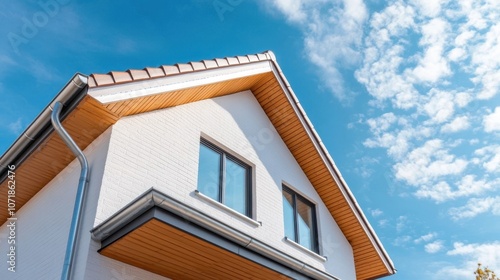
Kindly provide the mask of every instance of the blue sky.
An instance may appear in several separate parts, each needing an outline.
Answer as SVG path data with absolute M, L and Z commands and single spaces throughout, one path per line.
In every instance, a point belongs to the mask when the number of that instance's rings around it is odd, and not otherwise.
M 325 144 L 396 265 L 398 274 L 388 279 L 473 279 L 473 271 L 478 260 L 500 272 L 500 87 L 500 1 L 440 0 L 383 1 L 379 0 L 274 0 L 144 1 L 139 4 L 111 1 L 42 0 L 38 1 L 1 1 L 0 22 L 0 153 L 4 152 L 76 72 L 89 74 L 228 56 L 274 51 L 281 67 Z

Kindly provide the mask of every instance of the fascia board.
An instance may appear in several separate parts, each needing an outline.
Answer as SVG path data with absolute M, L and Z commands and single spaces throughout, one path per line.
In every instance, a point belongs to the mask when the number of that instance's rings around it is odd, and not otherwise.
M 367 219 L 342 176 L 331 156 L 328 152 L 301 105 L 288 82 L 276 62 L 272 67 L 272 70 L 278 79 L 277 79 L 288 100 L 292 106 L 299 119 L 312 141 L 316 149 L 320 152 L 320 156 L 332 175 L 341 192 L 354 213 L 363 229 L 366 233 L 383 261 L 388 269 L 394 271 L 394 265 L 388 254 Z
M 184 89 L 237 79 L 264 73 L 271 72 L 272 70 L 270 61 L 262 61 L 260 62 L 230 66 L 200 71 L 185 73 L 181 73 L 170 76 L 114 85 L 94 88 L 89 89 L 88 94 L 103 104 L 107 104 L 117 102 L 169 92 Z

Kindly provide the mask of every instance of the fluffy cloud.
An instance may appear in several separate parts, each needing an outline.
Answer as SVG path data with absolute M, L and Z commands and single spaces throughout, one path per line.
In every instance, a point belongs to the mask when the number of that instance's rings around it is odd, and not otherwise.
M 441 240 L 436 240 L 436 241 L 429 243 L 424 246 L 426 252 L 432 254 L 436 253 L 440 251 L 444 248 L 443 241 Z
M 485 116 L 483 120 L 484 130 L 487 132 L 500 131 L 500 106 L 495 108 L 494 112 Z
M 453 139 L 453 133 L 480 128 L 482 123 L 485 132 L 500 132 L 500 107 L 491 110 L 482 119 L 477 112 L 487 112 L 492 103 L 480 103 L 485 99 L 490 99 L 500 91 L 500 53 L 500 26 L 494 19 L 500 17 L 500 4 L 489 2 L 459 1 L 456 5 L 448 1 L 414 0 L 407 2 L 395 0 L 382 10 L 373 14 L 370 20 L 370 28 L 365 40 L 363 55 L 363 64 L 356 72 L 356 79 L 364 85 L 373 99 L 370 104 L 379 109 L 380 115 L 370 116 L 366 122 L 372 134 L 363 144 L 370 148 L 384 148 L 393 162 L 394 177 L 410 186 L 415 188 L 414 195 L 419 198 L 427 198 L 440 203 L 462 197 L 481 197 L 496 187 L 497 183 L 486 174 L 500 171 L 500 153 L 495 149 L 485 150 L 482 156 L 464 149 L 463 143 L 478 143 L 477 136 L 470 133 L 471 138 Z M 492 139 L 479 136 L 486 147 Z M 486 211 L 494 211 L 490 206 Z
M 434 182 L 438 178 L 443 176 L 459 174 L 463 172 L 468 163 L 467 161 L 456 157 L 443 148 L 443 141 L 439 139 L 434 139 L 425 142 L 423 146 L 415 149 L 408 154 L 406 158 L 394 166 L 396 178 L 404 181 L 411 185 L 422 185 Z
M 267 3 L 276 8 L 293 24 L 297 25 L 303 30 L 305 52 L 309 60 L 319 68 L 318 74 L 321 76 L 323 83 L 336 97 L 342 100 L 348 99 L 344 85 L 344 78 L 339 68 L 353 67 L 361 59 L 361 55 L 358 50 L 362 44 L 363 32 L 363 27 L 368 17 L 368 12 L 365 4 L 363 0 L 348 0 L 326 1 L 320 0 L 316 1 L 308 0 L 267 0 Z
M 469 199 L 466 205 L 459 207 L 451 208 L 449 212 L 453 219 L 458 220 L 466 218 L 472 218 L 480 214 L 485 213 L 490 211 L 495 215 L 500 215 L 500 195 L 495 197 L 475 198 Z
M 448 279 L 453 280 L 470 279 L 473 272 L 476 268 L 479 261 L 495 271 L 500 271 L 500 242 L 477 244 L 479 243 L 467 244 L 458 242 L 453 244 L 453 249 L 447 252 L 447 255 L 460 258 L 460 263 L 454 265 L 444 266 L 435 273 L 435 279 Z
M 304 40 L 304 52 L 308 58 L 318 69 L 324 87 L 330 90 L 339 100 L 346 100 L 348 95 L 343 80 L 354 71 L 354 77 L 367 91 L 371 108 L 366 114 L 366 123 L 371 135 L 363 143 L 365 147 L 384 149 L 392 163 L 395 178 L 414 190 L 413 194 L 417 197 L 442 202 L 464 197 L 484 198 L 497 185 L 490 174 L 496 174 L 500 168 L 500 153 L 495 149 L 484 150 L 484 154 L 480 155 L 466 148 L 464 143 L 480 144 L 485 147 L 492 146 L 492 139 L 500 129 L 500 107 L 495 107 L 495 102 L 490 102 L 500 91 L 500 25 L 497 20 L 500 16 L 500 1 L 398 0 L 389 1 L 380 11 L 370 11 L 362 0 L 351 1 L 345 0 L 328 1 L 324 0 L 265 0 L 302 31 Z M 361 174 L 370 175 L 366 168 L 360 168 Z M 484 137 L 483 132 L 492 133 L 491 137 Z
M 484 147 L 474 150 L 474 154 L 477 156 L 474 160 L 476 164 L 480 164 L 484 168 L 486 172 L 491 173 L 496 173 L 500 172 L 500 145 L 492 145 Z
M 466 116 L 459 116 L 454 119 L 450 122 L 446 124 L 441 127 L 441 132 L 446 133 L 451 133 L 460 131 L 468 129 L 470 126 L 469 118 Z

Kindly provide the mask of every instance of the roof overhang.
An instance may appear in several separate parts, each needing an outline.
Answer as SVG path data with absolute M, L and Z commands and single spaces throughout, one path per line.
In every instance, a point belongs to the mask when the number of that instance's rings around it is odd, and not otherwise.
M 339 280 L 320 270 L 316 269 L 245 234 L 220 221 L 214 219 L 167 195 L 152 189 L 142 195 L 92 230 L 93 238 L 101 242 L 100 253 L 111 258 L 124 262 L 173 279 L 203 279 L 212 277 L 218 279 L 306 279 L 318 279 Z
M 83 149 L 107 129 L 122 117 L 174 106 L 248 90 L 252 92 L 310 181 L 353 248 L 357 279 L 371 279 L 390 275 L 395 273 L 394 265 L 369 223 L 306 115 L 271 52 L 261 54 L 233 57 L 139 70 L 130 70 L 126 72 L 111 72 L 107 74 L 91 75 L 88 80 L 88 88 L 75 107 L 68 109 L 63 125 L 79 146 Z M 50 132 L 39 140 L 30 142 L 24 149 L 30 151 L 23 164 L 17 167 L 16 174 L 17 185 L 24 187 L 16 189 L 17 205 L 21 207 L 75 158 L 56 134 Z M 4 222 L 7 218 L 7 209 L 6 196 L 0 196 L 0 220 Z M 7 182 L 3 178 L 0 185 L 1 192 L 6 194 Z M 0 161 L 4 165 L 11 164 L 4 155 Z M 78 96 L 82 91 L 75 91 L 73 95 Z M 37 119 L 31 126 L 38 127 Z

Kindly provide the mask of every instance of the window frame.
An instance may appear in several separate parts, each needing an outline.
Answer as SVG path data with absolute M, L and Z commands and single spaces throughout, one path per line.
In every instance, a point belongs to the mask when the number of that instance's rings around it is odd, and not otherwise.
M 215 201 L 245 216 L 252 219 L 253 210 L 252 203 L 253 199 L 252 194 L 252 166 L 232 154 L 221 148 L 217 145 L 210 141 L 204 138 L 200 138 L 199 147 L 204 146 L 219 154 L 220 155 L 219 170 L 219 197 Z M 225 204 L 226 173 L 226 162 L 228 159 L 238 165 L 242 167 L 246 170 L 246 175 L 245 204 L 245 213 L 241 213 Z M 199 181 L 199 177 L 198 175 L 197 187 L 197 191 L 203 194 L 198 188 Z M 200 161 L 200 156 L 198 156 L 199 161 Z M 200 163 L 198 162 L 198 169 Z
M 293 239 L 287 236 L 285 231 L 285 239 L 292 241 L 298 245 L 319 255 L 319 237 L 317 217 L 316 208 L 316 204 L 312 202 L 296 191 L 282 183 L 282 190 L 281 194 L 282 200 L 284 199 L 284 192 L 285 192 L 292 196 L 293 206 L 293 226 L 295 238 Z M 310 207 L 312 215 L 312 234 L 311 238 L 313 239 L 312 244 L 312 248 L 308 248 L 300 244 L 300 236 L 298 226 L 298 219 L 297 200 L 299 200 L 306 205 Z M 283 222 L 286 223 L 284 213 L 283 214 Z M 283 205 L 283 200 L 281 204 Z M 283 212 L 284 209 L 282 205 Z

